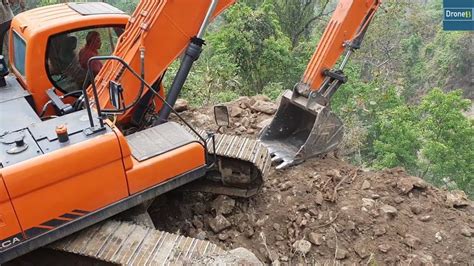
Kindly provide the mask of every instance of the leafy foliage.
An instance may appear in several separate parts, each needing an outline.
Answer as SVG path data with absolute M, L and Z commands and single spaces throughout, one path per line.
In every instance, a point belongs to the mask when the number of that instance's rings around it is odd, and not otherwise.
M 473 177 L 474 169 L 474 121 L 466 118 L 463 114 L 470 106 L 470 101 L 462 98 L 462 91 L 456 91 L 449 93 L 444 93 L 439 89 L 434 89 L 425 97 L 419 107 L 420 127 L 420 131 L 423 144 L 421 151 L 421 155 L 424 160 L 422 165 L 425 169 L 424 175 L 435 183 L 440 185 L 454 180 L 458 187 L 466 189 L 468 193 L 474 194 L 474 181 Z

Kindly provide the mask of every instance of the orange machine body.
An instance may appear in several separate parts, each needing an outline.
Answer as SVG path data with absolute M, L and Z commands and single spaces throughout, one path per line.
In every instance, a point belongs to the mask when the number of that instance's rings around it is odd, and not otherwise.
M 171 62 L 176 58 L 199 28 L 210 1 L 203 1 L 198 6 L 187 1 L 162 1 L 166 6 L 155 11 L 156 6 L 150 4 L 161 1 L 142 1 L 139 6 L 137 20 L 131 19 L 129 25 L 129 16 L 122 14 L 81 15 L 66 4 L 54 5 L 27 11 L 19 15 L 13 20 L 9 42 L 11 48 L 9 57 L 15 77 L 7 77 L 7 87 L 0 89 L 0 201 L 0 263 L 91 225 L 158 195 L 192 181 L 205 175 L 207 167 L 206 151 L 204 146 L 193 138 L 184 143 L 145 158 L 139 158 L 137 148 L 131 146 L 130 141 L 118 128 L 106 120 L 103 129 L 96 132 L 94 127 L 89 127 L 87 114 L 84 109 L 42 122 L 38 116 L 42 108 L 51 98 L 45 92 L 53 86 L 47 70 L 47 54 L 49 38 L 60 33 L 103 26 L 126 26 L 126 30 L 116 47 L 116 52 L 126 60 L 135 70 L 140 71 L 135 57 L 138 47 L 146 46 L 146 81 L 153 83 Z M 136 97 L 137 89 L 133 80 L 126 74 L 122 79 L 128 100 Z M 19 64 L 13 38 L 19 38 L 24 44 L 24 61 Z M 70 139 L 62 144 L 57 137 L 56 129 L 65 125 Z M 99 76 L 97 84 L 108 78 L 110 63 L 105 63 Z M 3 141 L 9 138 L 18 138 L 19 134 L 22 143 Z M 131 38 L 135 30 L 140 31 L 140 41 Z M 154 21 L 140 21 L 144 18 L 153 20 L 159 18 L 161 24 L 155 27 Z M 215 13 L 221 12 L 227 5 L 220 4 Z M 110 102 L 101 92 L 101 101 Z M 188 12 L 187 16 L 180 16 L 179 12 Z M 93 120 L 97 123 L 97 114 L 93 113 Z M 141 27 L 133 28 L 134 21 Z M 149 28 L 144 27 L 145 23 L 151 23 Z M 20 152 L 14 152 L 19 147 Z M 234 1 L 220 1 L 229 3 Z
M 69 225 L 79 219 L 86 218 L 91 214 L 99 212 L 103 209 L 118 203 L 127 201 L 147 190 L 159 189 L 161 185 L 180 176 L 199 171 L 193 178 L 199 177 L 205 174 L 206 161 L 204 147 L 196 141 L 143 161 L 139 161 L 133 157 L 128 141 L 116 127 L 106 125 L 106 131 L 84 138 L 82 131 L 71 134 L 69 143 L 60 144 L 61 148 L 49 152 L 46 147 L 54 147 L 56 140 L 50 141 L 43 139 L 36 146 L 34 142 L 25 138 L 29 150 L 38 148 L 38 156 L 16 163 L 0 169 L 0 253 L 25 241 L 33 240 L 59 228 Z M 135 201 L 127 206 L 120 206 L 121 211 L 140 203 Z M 105 216 L 91 220 L 90 225 L 108 217 Z M 54 135 L 53 125 L 44 135 Z M 33 132 L 34 124 L 25 131 L 25 135 Z M 156 190 L 155 194 L 163 193 Z

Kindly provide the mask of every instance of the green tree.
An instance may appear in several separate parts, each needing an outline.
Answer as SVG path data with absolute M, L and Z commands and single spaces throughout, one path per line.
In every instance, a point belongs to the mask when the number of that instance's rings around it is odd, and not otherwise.
M 287 73 L 286 69 L 291 68 L 293 62 L 290 55 L 290 41 L 281 31 L 272 1 L 265 1 L 255 10 L 243 3 L 238 3 L 227 11 L 224 17 L 225 22 L 217 32 L 208 35 L 208 42 L 214 44 L 215 54 L 228 54 L 238 66 L 238 72 L 239 76 L 243 77 L 244 87 L 243 94 L 250 94 L 261 93 L 264 87 L 270 82 L 283 82 L 287 80 Z
M 325 0 L 321 1 L 317 0 L 275 0 L 276 13 L 277 13 L 283 32 L 291 39 L 292 47 L 293 49 L 298 46 L 301 40 L 307 40 L 310 38 L 317 21 L 322 19 L 328 15 L 331 11 L 325 11 L 329 3 L 329 0 Z
M 414 111 L 409 107 L 405 105 L 401 105 L 392 109 L 388 109 L 382 112 L 374 126 L 378 132 L 378 136 L 374 143 L 374 151 L 375 155 L 374 166 L 377 168 L 392 168 L 397 166 L 401 166 L 410 171 L 415 171 L 417 168 L 417 161 L 418 163 L 417 153 L 421 146 L 417 124 L 416 115 Z
M 462 98 L 462 91 L 456 91 L 448 93 L 444 93 L 439 89 L 433 89 L 424 98 L 419 108 L 419 115 L 420 120 L 419 125 L 422 142 L 422 148 L 421 150 L 423 173 L 421 174 L 430 180 L 434 183 L 440 185 L 448 183 L 452 181 L 460 188 L 464 190 L 469 194 L 474 195 L 473 179 L 474 167 L 474 121 L 468 118 L 462 113 L 470 107 L 470 101 Z

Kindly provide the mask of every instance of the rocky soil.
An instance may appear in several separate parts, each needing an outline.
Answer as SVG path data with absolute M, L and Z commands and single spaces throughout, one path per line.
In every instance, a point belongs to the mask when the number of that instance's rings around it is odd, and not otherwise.
M 153 204 L 151 212 L 155 225 L 160 229 L 204 239 L 208 239 L 229 249 L 243 247 L 252 251 L 265 263 L 283 264 L 304 263 L 331 263 L 384 265 L 397 264 L 407 265 L 440 264 L 472 265 L 474 260 L 473 241 L 474 227 L 473 202 L 468 200 L 463 192 L 455 191 L 450 192 L 436 188 L 417 177 L 410 176 L 402 169 L 391 169 L 380 172 L 373 172 L 355 167 L 329 154 L 324 158 L 318 158 L 283 171 L 272 170 L 261 193 L 249 199 L 243 199 L 199 193 L 172 192 L 161 197 Z M 224 129 L 225 133 L 246 135 L 252 137 L 268 122 L 268 118 L 275 112 L 277 106 L 264 97 L 243 98 L 229 104 L 231 116 L 231 127 Z M 196 126 L 215 130 L 211 107 L 185 111 L 181 114 Z

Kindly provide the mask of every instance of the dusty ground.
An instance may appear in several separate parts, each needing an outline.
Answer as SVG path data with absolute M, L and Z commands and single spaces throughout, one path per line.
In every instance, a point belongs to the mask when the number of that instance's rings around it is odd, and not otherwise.
M 159 229 L 182 233 L 191 236 L 210 240 L 231 249 L 241 246 L 249 249 L 266 263 L 332 263 L 336 262 L 379 265 L 392 264 L 412 265 L 427 264 L 450 264 L 473 265 L 474 205 L 460 192 L 448 192 L 433 187 L 417 177 L 410 176 L 401 169 L 393 169 L 380 172 L 372 172 L 360 169 L 332 156 L 310 160 L 304 164 L 282 171 L 272 170 L 261 193 L 251 199 L 242 199 L 196 193 L 186 193 L 174 192 L 163 196 L 156 201 L 151 210 L 155 224 Z M 254 136 L 269 116 L 249 107 L 264 98 L 243 99 L 232 104 L 232 125 L 228 132 Z M 216 129 L 212 122 L 212 109 L 198 109 L 182 113 L 196 126 Z M 268 105 L 263 111 L 270 113 L 272 106 Z

